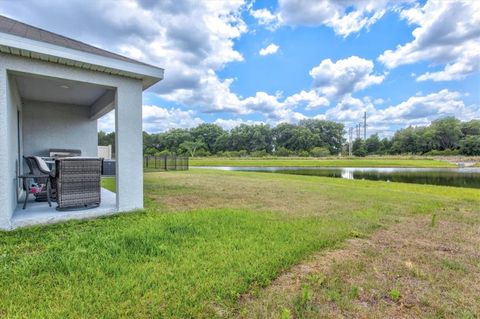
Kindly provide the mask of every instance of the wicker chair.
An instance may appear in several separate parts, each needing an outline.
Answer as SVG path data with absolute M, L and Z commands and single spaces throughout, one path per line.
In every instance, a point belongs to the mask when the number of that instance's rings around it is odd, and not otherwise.
M 24 178 L 31 176 L 35 183 L 47 185 L 45 191 L 36 193 L 34 195 L 37 201 L 48 201 L 50 206 L 50 199 L 55 200 L 55 191 L 51 187 L 54 183 L 53 178 L 54 180 L 55 173 L 50 170 L 50 169 L 43 159 L 37 156 L 30 156 L 24 158 L 30 171 Z
M 71 158 L 62 158 L 56 160 L 56 168 L 55 181 L 57 192 L 57 210 L 61 210 L 77 208 L 81 209 L 98 207 L 101 202 L 101 176 L 103 159 L 95 158 L 69 157 Z

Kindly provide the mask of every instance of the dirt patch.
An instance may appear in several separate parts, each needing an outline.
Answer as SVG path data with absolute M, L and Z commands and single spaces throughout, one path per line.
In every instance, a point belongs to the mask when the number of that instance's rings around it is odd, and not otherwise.
M 478 220 L 462 223 L 451 220 L 437 220 L 433 227 L 431 218 L 423 216 L 413 218 L 403 219 L 398 224 L 377 232 L 368 239 L 354 239 L 347 242 L 340 249 L 316 254 L 307 261 L 294 267 L 280 276 L 267 288 L 242 297 L 238 316 L 245 318 L 415 318 L 421 317 L 475 318 L 480 316 L 480 304 L 477 299 L 480 294 L 480 229 Z

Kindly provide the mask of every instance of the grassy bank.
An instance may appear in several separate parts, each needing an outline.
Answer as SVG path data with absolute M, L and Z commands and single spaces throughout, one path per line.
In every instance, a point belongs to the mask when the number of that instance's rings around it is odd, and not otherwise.
M 362 158 L 340 159 L 296 158 L 223 158 L 205 157 L 207 158 L 190 158 L 190 166 L 259 166 L 263 167 L 274 166 L 281 166 L 318 167 L 408 167 L 431 168 L 443 168 L 456 167 L 454 164 L 444 161 L 432 159 L 415 159 L 393 158 Z
M 480 190 L 454 188 L 273 174 L 228 172 L 195 169 L 187 172 L 145 173 L 145 211 L 101 219 L 19 230 L 0 234 L 0 313 L 2 317 L 129 317 L 200 318 L 246 316 L 265 313 L 261 299 L 253 308 L 241 302 L 245 293 L 261 298 L 264 287 L 268 287 L 283 271 L 316 253 L 337 248 L 348 239 L 365 237 L 413 218 L 431 219 L 434 213 L 438 224 L 450 219 L 472 226 L 479 223 Z M 469 302 L 473 291 L 459 292 L 465 301 L 444 311 L 455 311 L 461 308 L 475 310 L 475 302 Z M 286 302 L 268 306 L 279 317 L 285 312 L 297 315 L 295 306 Z M 449 300 L 442 292 L 452 287 L 441 284 L 430 289 L 433 293 Z M 417 233 L 430 232 L 429 223 L 417 227 Z M 464 272 L 452 275 L 451 279 L 466 277 Z M 105 180 L 106 187 L 113 187 L 112 180 Z M 248 309 L 263 309 L 257 312 Z

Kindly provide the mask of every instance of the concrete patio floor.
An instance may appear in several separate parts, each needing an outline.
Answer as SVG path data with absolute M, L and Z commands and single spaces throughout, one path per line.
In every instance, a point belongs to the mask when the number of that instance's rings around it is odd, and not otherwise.
M 27 204 L 26 210 L 22 210 L 24 197 L 20 199 L 12 217 L 11 224 L 12 229 L 34 225 L 43 224 L 49 224 L 74 219 L 86 219 L 113 214 L 117 212 L 116 198 L 116 194 L 106 189 L 102 188 L 101 191 L 101 204 L 99 207 L 88 209 L 64 211 L 56 211 L 56 203 L 52 203 L 52 207 L 49 207 L 47 202 L 36 202 L 32 195 Z

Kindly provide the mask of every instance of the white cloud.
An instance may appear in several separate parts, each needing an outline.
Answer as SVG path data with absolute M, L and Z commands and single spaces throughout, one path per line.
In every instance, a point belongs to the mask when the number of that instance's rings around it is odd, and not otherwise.
M 285 104 L 292 107 L 296 107 L 305 103 L 308 110 L 324 106 L 328 106 L 330 103 L 328 99 L 322 96 L 319 96 L 315 90 L 306 91 L 302 90 L 301 92 L 294 94 L 290 96 L 285 99 Z
M 398 1 L 394 3 L 383 0 L 346 0 L 342 1 L 328 0 L 308 1 L 310 0 L 279 0 L 278 18 L 281 24 L 296 26 L 316 26 L 325 25 L 332 28 L 336 34 L 346 37 L 363 29 L 369 27 L 380 19 L 388 9 L 390 9 L 404 1 Z
M 462 79 L 472 73 L 480 71 L 480 1 L 434 1 L 430 0 L 423 6 L 417 6 L 401 11 L 401 16 L 410 24 L 419 25 L 412 32 L 414 40 L 405 44 L 397 46 L 396 50 L 386 50 L 378 59 L 390 69 L 406 64 L 411 64 L 423 61 L 430 61 L 435 65 L 445 65 L 444 69 L 440 71 L 423 73 L 417 77 L 418 81 L 432 80 L 437 81 L 445 81 Z
M 215 73 L 229 63 L 243 60 L 243 56 L 234 47 L 234 41 L 248 30 L 240 14 L 245 6 L 244 0 L 218 1 L 168 0 L 160 1 L 127 0 L 119 1 L 112 0 L 92 1 L 86 5 L 84 0 L 73 0 L 69 1 L 55 0 L 48 2 L 38 0 L 8 1 L 1 6 L 0 12 L 14 18 L 45 29 L 60 32 L 67 36 L 165 68 L 165 79 L 151 89 L 165 99 L 188 105 L 195 98 L 195 106 L 202 104 L 206 105 L 212 103 L 210 90 L 213 82 L 223 83 Z
M 345 0 L 341 1 L 333 0 L 319 0 L 315 1 L 307 0 L 280 0 L 278 10 L 273 12 L 265 8 L 256 10 L 250 9 L 250 13 L 257 21 L 261 25 L 272 31 L 283 25 L 290 26 L 309 26 L 313 27 L 323 25 L 332 28 L 336 34 L 346 37 L 363 29 L 367 29 L 378 21 L 389 10 L 396 10 L 403 3 L 413 2 L 413 0 L 397 0 L 393 2 L 385 0 Z
M 263 56 L 274 54 L 278 52 L 279 46 L 275 44 L 271 43 L 273 44 L 270 44 L 266 47 L 261 49 L 259 52 L 260 55 Z
M 446 88 L 441 91 L 424 95 L 414 96 L 409 98 L 405 101 L 398 104 L 376 112 L 372 118 L 373 121 L 385 124 L 416 125 L 426 125 L 436 118 L 448 116 L 454 116 L 461 119 L 470 119 L 480 117 L 480 108 L 477 106 L 466 106 L 462 99 L 464 95 L 456 91 L 450 91 Z
M 253 9 L 249 10 L 250 15 L 255 18 L 259 24 L 265 26 L 269 29 L 273 31 L 274 30 L 278 27 L 278 16 L 274 14 L 266 8 L 265 8 L 255 10 Z
M 261 121 L 245 120 L 237 118 L 238 119 L 223 119 L 219 118 L 214 121 L 214 124 L 216 124 L 226 130 L 229 130 L 242 124 L 252 125 L 257 124 L 265 124 L 265 122 Z
M 115 131 L 115 111 L 112 111 L 98 119 L 97 124 L 97 129 L 100 131 L 111 132 Z
M 290 123 L 296 123 L 299 121 L 307 118 L 308 117 L 299 112 L 296 112 L 290 109 L 284 108 L 276 111 L 277 112 L 272 113 L 267 116 L 267 123 L 273 126 L 277 125 L 277 124 L 285 122 Z
M 191 128 L 203 123 L 204 121 L 197 117 L 193 111 L 186 111 L 176 108 L 170 109 L 154 105 L 143 105 L 143 130 L 144 130 L 150 133 L 156 133 L 166 131 L 173 128 Z M 107 132 L 111 132 L 115 131 L 115 111 L 111 111 L 98 120 L 98 129 Z
M 153 105 L 143 105 L 143 129 L 148 132 L 155 133 L 165 131 L 174 128 L 189 128 L 194 127 L 204 122 L 204 121 L 194 115 L 194 111 L 184 111 L 177 108 L 168 109 Z
M 191 106 L 200 101 L 211 101 L 202 107 L 203 112 L 230 112 L 240 114 L 246 114 L 259 113 L 265 116 L 267 120 L 276 121 L 297 121 L 305 117 L 301 114 L 292 110 L 299 107 L 304 107 L 309 110 L 330 105 L 331 100 L 338 99 L 364 89 L 370 86 L 381 83 L 385 76 L 372 73 L 374 66 L 372 61 L 353 56 L 333 63 L 330 59 L 323 60 L 318 66 L 313 68 L 310 73 L 314 81 L 314 89 L 306 91 L 304 90 L 282 99 L 281 93 L 273 95 L 260 91 L 251 97 L 241 98 L 229 90 L 234 79 L 226 79 L 222 81 L 212 72 L 202 79 L 202 86 L 209 89 L 194 91 L 183 90 L 171 95 L 172 100 L 181 99 Z
M 426 94 L 415 95 L 398 104 L 390 106 L 384 109 L 377 109 L 372 101 L 368 96 L 361 99 L 355 98 L 350 95 L 345 96 L 340 102 L 325 112 L 325 119 L 342 122 L 348 127 L 355 127 L 358 123 L 363 122 L 363 114 L 367 111 L 368 134 L 379 133 L 383 136 L 391 135 L 393 131 L 389 129 L 394 125 L 403 127 L 410 125 L 416 126 L 423 125 L 428 125 L 432 121 L 441 117 L 450 116 L 454 116 L 462 120 L 469 120 L 480 117 L 480 106 L 476 105 L 465 105 L 462 98 L 465 95 L 459 92 L 444 89 L 437 92 Z
M 346 95 L 366 88 L 372 85 L 379 84 L 384 80 L 384 75 L 377 75 L 373 74 L 374 65 L 372 61 L 360 58 L 356 56 L 351 57 L 333 62 L 329 59 L 325 59 L 317 66 L 311 69 L 310 74 L 314 80 L 314 86 L 328 98 L 340 98 Z
M 361 121 L 362 121 L 365 110 L 369 115 L 376 113 L 375 108 L 369 99 L 367 98 L 363 100 L 347 95 L 334 107 L 327 110 L 325 114 L 327 119 L 342 122 L 348 125 L 353 125 Z

